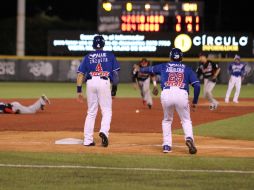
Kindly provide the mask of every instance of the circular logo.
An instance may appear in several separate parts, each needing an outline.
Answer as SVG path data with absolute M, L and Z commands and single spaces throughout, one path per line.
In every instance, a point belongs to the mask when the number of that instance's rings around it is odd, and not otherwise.
M 192 45 L 192 41 L 190 37 L 188 35 L 184 34 L 181 34 L 177 36 L 174 41 L 174 46 L 177 48 L 181 49 L 182 52 L 186 52 L 190 49 Z

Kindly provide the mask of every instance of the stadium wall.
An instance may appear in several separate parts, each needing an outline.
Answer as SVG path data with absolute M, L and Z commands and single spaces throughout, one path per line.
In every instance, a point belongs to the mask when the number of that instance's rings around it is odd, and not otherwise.
M 76 71 L 83 57 L 54 57 L 26 56 L 22 57 L 16 56 L 0 56 L 0 81 L 36 81 L 59 82 L 70 82 L 76 80 Z M 132 82 L 132 70 L 133 64 L 137 63 L 141 58 L 139 57 L 121 57 L 117 58 L 120 63 L 121 68 L 120 75 L 120 82 L 125 83 Z M 227 70 L 227 68 L 232 59 L 225 58 L 223 59 L 212 59 L 213 61 L 218 63 L 221 69 L 221 72 L 219 76 L 218 83 L 224 84 L 228 83 L 229 76 Z M 240 59 L 244 62 L 246 62 L 246 76 L 243 83 L 254 83 L 254 59 Z M 185 58 L 183 61 L 190 66 L 195 70 L 198 65 L 198 58 Z M 163 58 L 149 57 L 147 58 L 153 65 L 169 61 L 168 58 Z

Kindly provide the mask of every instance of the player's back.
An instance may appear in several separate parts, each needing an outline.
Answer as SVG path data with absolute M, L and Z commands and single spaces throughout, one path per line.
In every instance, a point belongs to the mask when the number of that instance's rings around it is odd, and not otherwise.
M 108 77 L 112 79 L 112 73 L 114 70 L 118 70 L 120 69 L 119 65 L 114 56 L 113 53 L 107 51 L 101 50 L 95 50 L 97 51 L 90 52 L 90 53 L 86 55 L 79 68 L 78 71 L 88 75 L 85 77 L 90 78 L 94 76 L 107 77 Z
M 180 62 L 168 62 L 170 63 L 163 64 L 162 67 L 161 77 L 162 83 L 162 88 L 178 87 L 185 90 L 189 91 L 189 84 L 194 83 L 192 82 L 198 81 L 194 72 L 191 67 L 187 66 L 184 64 Z

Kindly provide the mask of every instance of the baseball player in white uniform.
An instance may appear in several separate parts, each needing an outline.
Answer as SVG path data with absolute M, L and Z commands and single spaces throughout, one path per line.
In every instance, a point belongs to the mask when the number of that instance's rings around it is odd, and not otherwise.
M 176 109 L 181 121 L 185 136 L 185 142 L 188 148 L 190 154 L 196 154 L 197 150 L 194 144 L 194 140 L 192 127 L 192 123 L 190 115 L 190 109 L 188 96 L 189 92 L 189 85 L 192 85 L 194 88 L 194 96 L 191 108 L 195 109 L 197 104 L 200 91 L 200 83 L 197 78 L 196 74 L 192 69 L 181 62 L 183 54 L 179 48 L 173 48 L 170 53 L 171 62 L 161 64 L 144 68 L 140 68 L 140 72 L 148 73 L 152 73 L 161 75 L 161 89 L 162 87 L 161 100 L 162 107 L 163 109 L 164 117 L 162 121 L 163 139 L 163 152 L 166 153 L 171 152 L 172 144 L 172 136 L 171 127 L 173 120 L 174 109 Z
M 240 62 L 240 57 L 239 55 L 235 55 L 234 60 L 234 62 L 230 63 L 228 70 L 228 71 L 230 75 L 230 79 L 228 85 L 228 87 L 225 98 L 225 103 L 229 103 L 230 94 L 235 86 L 235 93 L 233 98 L 233 102 L 235 103 L 239 103 L 238 100 L 241 88 L 242 78 L 244 77 L 245 69 L 246 64 Z
M 203 90 L 204 94 L 204 98 L 207 98 L 210 103 L 209 109 L 212 110 L 216 110 L 219 104 L 217 100 L 213 97 L 212 91 L 214 88 L 216 84 L 217 78 L 220 72 L 220 69 L 218 65 L 210 60 L 207 59 L 207 55 L 204 53 L 200 53 L 199 58 L 200 59 L 200 63 L 197 69 L 197 75 L 199 79 L 202 76 L 204 79 L 204 86 Z
M 93 139 L 95 121 L 98 110 L 98 106 L 100 106 L 102 114 L 101 128 L 100 129 L 99 135 L 101 138 L 103 147 L 107 147 L 109 143 L 108 139 L 109 135 L 110 126 L 112 115 L 112 96 L 116 95 L 118 79 L 118 72 L 120 69 L 119 64 L 116 60 L 115 56 L 111 52 L 103 51 L 105 43 L 103 36 L 98 35 L 94 37 L 93 44 L 94 51 L 86 55 L 80 65 L 78 69 L 77 82 L 77 89 L 78 101 L 83 102 L 84 98 L 82 92 L 82 84 L 84 79 L 86 82 L 86 92 L 88 109 L 84 127 L 84 146 L 95 146 L 94 137 Z M 111 81 L 113 85 L 111 90 Z
M 42 95 L 35 103 L 29 106 L 22 105 L 22 104 L 16 101 L 14 102 L 8 103 L 0 102 L 0 113 L 7 113 L 24 114 L 33 114 L 37 112 L 39 109 L 44 110 L 44 108 L 46 104 L 50 104 L 50 102 L 46 95 Z

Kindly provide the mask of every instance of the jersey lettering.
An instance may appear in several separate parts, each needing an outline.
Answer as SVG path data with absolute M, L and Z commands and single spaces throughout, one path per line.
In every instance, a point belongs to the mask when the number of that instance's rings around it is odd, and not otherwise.
M 181 88 L 184 88 L 185 84 L 183 83 L 184 79 L 184 73 L 180 72 L 171 72 L 170 74 L 169 72 L 168 81 L 165 82 L 165 86 L 167 87 L 168 86 L 173 87 L 173 86 Z
M 103 71 L 103 69 L 101 65 L 101 63 L 98 63 L 95 69 L 97 71 L 93 72 L 90 72 L 90 75 L 93 76 L 108 77 L 110 73 L 106 71 Z
M 96 71 L 99 72 L 103 71 L 103 69 L 101 65 L 101 63 L 98 63 L 96 67 Z

